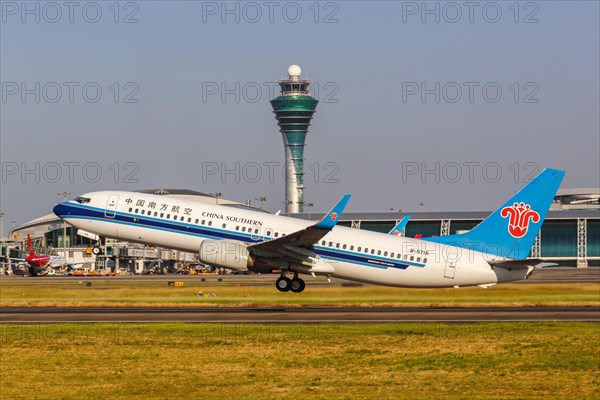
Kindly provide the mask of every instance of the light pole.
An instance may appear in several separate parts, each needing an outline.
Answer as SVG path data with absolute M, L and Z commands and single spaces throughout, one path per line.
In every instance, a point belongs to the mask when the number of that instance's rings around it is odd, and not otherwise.
M 3 221 L 4 213 L 0 212 L 0 238 L 3 238 L 4 236 L 4 228 Z
M 293 203 L 293 201 L 289 200 L 285 201 L 283 201 L 283 203 L 286 207 L 285 206 L 287 214 L 290 215 L 290 212 L 288 206 L 291 206 Z
M 218 203 L 218 199 L 222 196 L 222 193 L 220 192 L 217 192 L 209 194 L 212 195 L 214 198 L 215 196 L 216 204 L 220 204 Z
M 312 203 L 305 203 L 306 208 L 307 206 L 308 212 L 308 218 L 310 222 L 311 219 L 311 208 L 315 205 Z
M 264 196 L 261 196 L 254 199 L 260 202 L 260 209 L 263 210 L 264 210 L 263 206 L 265 201 L 268 199 Z
M 63 256 L 64 256 L 66 260 L 67 249 L 66 242 L 66 231 L 67 229 L 65 220 L 63 220 L 63 244 L 64 252 Z M 63 201 L 66 202 L 69 195 L 71 195 L 71 192 L 66 191 L 62 191 L 57 194 L 59 196 L 63 196 Z

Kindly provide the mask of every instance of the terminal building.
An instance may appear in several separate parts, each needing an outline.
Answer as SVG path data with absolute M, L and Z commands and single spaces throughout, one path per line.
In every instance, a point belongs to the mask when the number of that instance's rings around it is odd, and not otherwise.
M 174 272 L 197 264 L 196 255 L 173 250 L 107 240 L 100 255 L 96 256 L 91 250 L 96 243 L 95 239 L 82 236 L 52 213 L 16 227 L 2 243 L 1 254 L 3 260 L 22 257 L 27 234 L 31 235 L 36 247 L 65 257 L 69 263 L 80 263 L 88 270 L 109 269 L 116 272 L 137 273 L 162 270 Z M 600 266 L 600 189 L 562 189 L 558 192 L 534 245 L 530 257 L 543 259 L 565 266 Z M 407 214 L 412 217 L 402 234 L 411 237 L 419 234 L 423 236 L 446 235 L 468 231 L 488 216 L 490 212 L 423 212 L 405 213 L 390 211 L 384 212 L 343 213 L 339 224 L 355 228 L 387 233 Z M 145 193 L 151 193 L 208 203 L 215 203 L 232 207 L 250 207 L 243 204 L 220 198 L 220 194 L 213 195 L 187 190 L 158 189 L 141 191 Z M 291 215 L 298 218 L 319 220 L 322 215 L 300 213 Z

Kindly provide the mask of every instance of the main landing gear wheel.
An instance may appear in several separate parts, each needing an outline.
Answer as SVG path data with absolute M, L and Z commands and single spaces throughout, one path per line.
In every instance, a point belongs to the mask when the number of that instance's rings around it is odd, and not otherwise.
M 98 255 L 101 253 L 101 248 L 97 245 L 92 248 L 92 253 L 97 256 Z
M 306 285 L 304 280 L 300 278 L 294 277 L 291 282 L 291 291 L 295 293 L 299 293 L 303 291 L 304 290 Z
M 284 276 L 278 278 L 275 284 L 277 289 L 282 292 L 286 292 L 291 290 L 292 288 L 292 280 Z

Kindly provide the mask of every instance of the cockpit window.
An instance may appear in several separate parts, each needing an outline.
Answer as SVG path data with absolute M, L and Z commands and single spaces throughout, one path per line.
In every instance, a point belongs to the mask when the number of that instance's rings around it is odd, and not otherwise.
M 91 200 L 90 198 L 84 197 L 78 197 L 74 199 L 76 200 L 75 201 L 81 204 L 85 204 L 90 202 Z

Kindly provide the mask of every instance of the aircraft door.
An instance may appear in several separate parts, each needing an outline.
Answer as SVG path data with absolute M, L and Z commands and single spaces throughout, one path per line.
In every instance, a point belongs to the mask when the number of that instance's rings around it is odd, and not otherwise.
M 108 197 L 106 208 L 105 211 L 105 217 L 108 218 L 114 218 L 116 213 L 118 200 L 120 195 L 112 194 Z
M 449 279 L 453 279 L 455 278 L 456 268 L 456 261 L 452 260 L 447 260 L 445 269 L 444 273 L 444 277 Z

